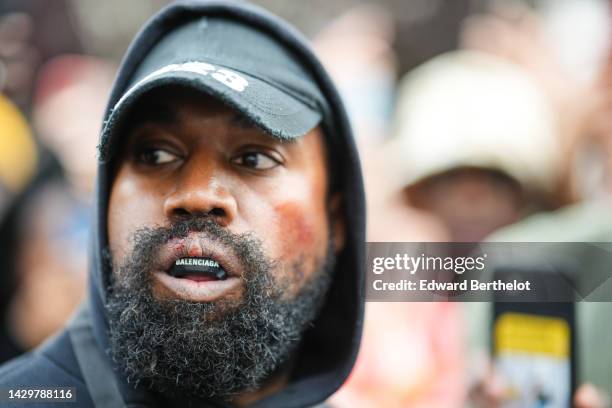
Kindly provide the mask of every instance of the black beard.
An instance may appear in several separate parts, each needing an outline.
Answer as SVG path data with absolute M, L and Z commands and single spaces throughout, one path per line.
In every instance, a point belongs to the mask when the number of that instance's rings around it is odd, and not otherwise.
M 151 389 L 171 397 L 182 396 L 228 400 L 237 395 L 258 388 L 287 362 L 298 346 L 303 332 L 312 322 L 320 310 L 331 282 L 335 259 L 333 251 L 329 248 L 326 259 L 318 260 L 318 269 L 309 281 L 301 283 L 303 274 L 301 261 L 280 270 L 281 265 L 266 258 L 259 240 L 248 234 L 236 235 L 228 232 L 209 219 L 198 218 L 179 222 L 170 227 L 138 230 L 133 236 L 134 248 L 130 257 L 113 273 L 106 308 L 109 318 L 111 355 L 127 377 L 128 382 L 141 383 Z M 233 250 L 244 268 L 244 295 L 239 304 L 222 301 L 203 303 L 180 300 L 158 300 L 153 296 L 150 263 L 161 246 L 171 238 L 186 237 L 190 231 L 198 231 Z M 297 295 L 287 300 L 286 289 L 294 284 L 303 285 Z

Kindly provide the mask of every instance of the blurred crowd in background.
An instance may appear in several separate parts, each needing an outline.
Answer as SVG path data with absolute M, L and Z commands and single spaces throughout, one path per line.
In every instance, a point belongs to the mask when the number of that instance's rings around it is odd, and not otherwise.
M 461 241 L 611 241 L 612 233 L 612 3 L 607 0 L 381 0 L 368 2 L 353 0 L 261 0 L 256 3 L 287 19 L 307 35 L 338 86 L 351 118 L 363 162 L 368 202 L 368 240 L 388 242 Z M 38 345 L 64 323 L 85 294 L 90 206 L 96 166 L 95 148 L 106 100 L 121 56 L 139 27 L 168 0 L 72 0 L 0 0 L 0 362 Z M 503 382 L 490 369 L 486 315 L 473 306 L 456 303 L 368 303 L 362 350 L 352 376 L 332 401 L 338 407 L 434 407 L 495 406 Z M 612 387 L 612 354 L 606 342 L 612 339 L 609 305 L 598 305 L 598 309 L 578 310 L 578 325 L 590 353 L 583 353 L 576 404 L 580 406 L 606 406 Z

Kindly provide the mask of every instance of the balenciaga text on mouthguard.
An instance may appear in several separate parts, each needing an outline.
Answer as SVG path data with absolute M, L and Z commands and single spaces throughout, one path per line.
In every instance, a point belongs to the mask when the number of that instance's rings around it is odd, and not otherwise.
M 219 280 L 223 280 L 227 278 L 227 273 L 215 260 L 208 258 L 194 258 L 191 257 L 187 258 L 180 258 L 176 260 L 170 271 L 170 275 L 179 278 L 190 275 L 197 275 L 214 277 Z

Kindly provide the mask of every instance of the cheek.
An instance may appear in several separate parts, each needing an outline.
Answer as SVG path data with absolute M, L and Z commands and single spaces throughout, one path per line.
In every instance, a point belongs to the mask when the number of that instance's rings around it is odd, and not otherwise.
M 130 236 L 137 230 L 145 226 L 151 226 L 159 223 L 155 216 L 156 203 L 157 199 L 150 194 L 148 190 L 144 189 L 130 177 L 123 172 L 119 172 L 112 186 L 109 202 L 107 226 L 109 246 L 114 260 L 116 261 L 124 259 L 129 250 L 130 240 Z
M 275 201 L 271 206 L 272 217 L 267 218 L 273 222 L 264 229 L 266 240 L 270 243 L 272 251 L 271 256 L 287 265 L 298 263 L 302 265 L 302 271 L 305 275 L 309 275 L 314 271 L 317 261 L 325 256 L 328 243 L 328 226 L 326 208 L 324 196 L 325 191 L 316 185 L 307 185 L 301 190 L 293 189 L 291 196 L 286 197 L 282 200 Z M 294 188 L 299 184 L 293 184 Z
M 285 202 L 275 205 L 273 209 L 275 221 L 273 227 L 268 229 L 267 238 L 273 248 L 270 255 L 287 268 L 282 268 L 276 272 L 282 274 L 290 274 L 289 278 L 290 286 L 287 295 L 296 294 L 301 286 L 318 270 L 320 260 L 325 256 L 328 242 L 328 238 L 326 217 L 323 209 L 307 205 L 303 202 Z
M 282 230 L 280 236 L 284 254 L 290 254 L 299 248 L 308 250 L 314 247 L 321 234 L 320 231 L 324 226 L 318 224 L 322 223 L 308 217 L 309 211 L 300 204 L 290 202 L 277 205 L 274 209 L 278 225 Z

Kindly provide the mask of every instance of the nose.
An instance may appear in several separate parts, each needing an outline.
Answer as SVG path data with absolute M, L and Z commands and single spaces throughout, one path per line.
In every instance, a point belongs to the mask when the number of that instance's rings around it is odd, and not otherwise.
M 212 161 L 208 160 L 204 164 L 186 163 L 177 176 L 176 183 L 170 194 L 164 199 L 164 212 L 167 218 L 172 221 L 195 217 L 207 216 L 213 218 L 219 226 L 228 226 L 235 219 L 237 212 L 237 204 L 227 185 L 221 172 Z

